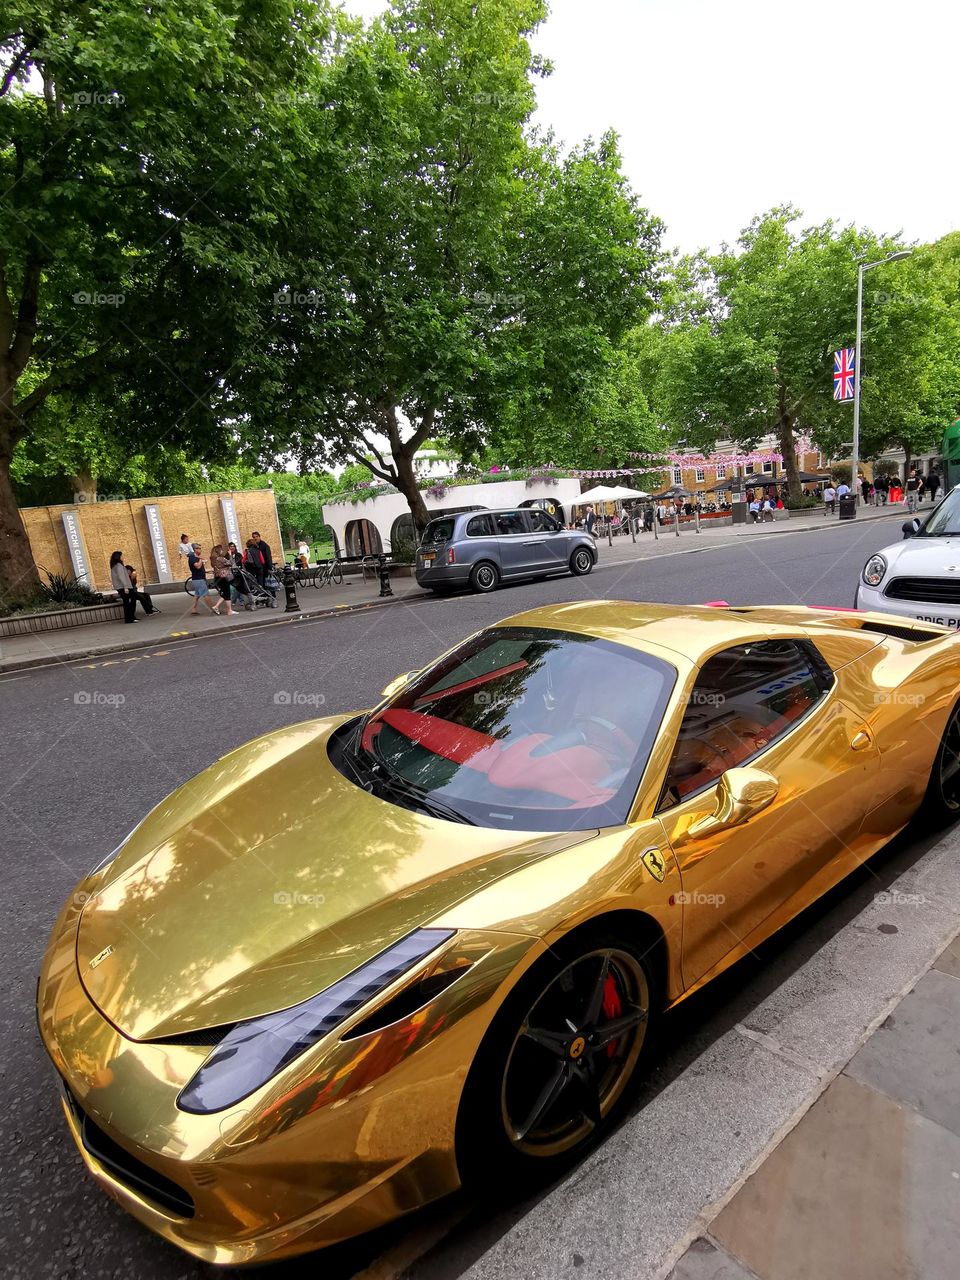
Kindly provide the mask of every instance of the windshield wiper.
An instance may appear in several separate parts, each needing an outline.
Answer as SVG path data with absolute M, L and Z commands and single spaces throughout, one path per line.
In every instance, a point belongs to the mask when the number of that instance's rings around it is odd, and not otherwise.
M 409 804 L 413 804 L 431 816 L 468 825 L 477 825 L 474 821 L 449 804 L 404 778 L 383 762 L 359 754 L 353 758 L 354 767 L 361 763 L 369 778 L 369 783 L 360 784 L 378 788 Z

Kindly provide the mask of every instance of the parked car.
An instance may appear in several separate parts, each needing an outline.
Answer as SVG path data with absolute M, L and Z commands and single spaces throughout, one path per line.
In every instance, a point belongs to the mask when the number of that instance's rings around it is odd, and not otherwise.
M 589 574 L 597 560 L 595 539 L 584 531 L 566 529 L 539 507 L 444 514 L 432 520 L 425 530 L 417 553 L 416 578 L 420 585 L 439 593 L 469 586 L 473 591 L 484 593 L 494 590 L 502 581 L 545 576 L 558 573 Z
M 856 608 L 897 614 L 921 621 L 960 629 L 960 485 L 949 492 L 924 520 L 910 519 L 903 524 L 904 540 L 883 549 L 869 558 L 862 571 L 855 598 Z
M 368 1231 L 458 1189 L 555 1177 L 616 1123 L 662 1041 L 659 1017 L 743 957 L 875 854 L 915 814 L 945 825 L 960 819 L 960 677 L 954 633 L 876 614 L 795 608 L 716 608 L 588 600 L 536 609 L 492 627 L 389 685 L 373 710 L 286 726 L 234 750 L 164 800 L 66 897 L 38 981 L 39 1032 L 61 1080 L 62 1110 L 74 1144 L 95 1181 L 135 1218 L 200 1261 L 231 1266 L 272 1262 Z M 45 1136 L 47 1162 L 59 1154 Z

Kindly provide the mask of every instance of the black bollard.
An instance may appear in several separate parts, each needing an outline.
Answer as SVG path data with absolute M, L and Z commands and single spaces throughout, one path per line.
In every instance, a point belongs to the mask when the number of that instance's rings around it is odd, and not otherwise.
M 384 553 L 377 556 L 380 585 L 379 598 L 393 596 L 387 564 L 387 557 Z
M 282 580 L 286 597 L 286 601 L 285 612 L 300 612 L 300 607 L 296 592 L 296 580 L 292 568 L 289 564 L 285 564 L 282 573 Z

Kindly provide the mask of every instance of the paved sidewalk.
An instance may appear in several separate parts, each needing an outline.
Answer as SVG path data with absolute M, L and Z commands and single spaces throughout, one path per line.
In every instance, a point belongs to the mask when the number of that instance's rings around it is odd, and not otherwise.
M 669 1280 L 800 1280 L 830 1276 L 842 1280 L 954 1280 L 960 1272 L 960 938 L 959 934 L 852 1058 L 797 1124 L 735 1193 L 672 1269 Z
M 192 599 L 184 591 L 157 593 L 152 598 L 160 614 L 147 618 L 138 605 L 136 625 L 121 622 L 99 623 L 47 633 L 0 638 L 0 674 L 58 661 L 65 662 L 89 656 L 103 655 L 152 644 L 158 645 L 226 630 L 234 630 L 393 604 L 412 598 L 423 599 L 425 594 L 413 578 L 391 578 L 393 597 L 379 598 L 379 582 L 348 577 L 340 587 L 331 583 L 318 590 L 312 587 L 297 588 L 300 611 L 286 614 L 284 592 L 279 592 L 276 609 L 261 608 L 253 612 L 237 611 L 230 617 L 213 615 L 202 605 L 203 612 L 191 617 Z
M 63 662 L 208 634 L 212 631 L 263 625 L 289 619 L 337 614 L 345 609 L 378 607 L 431 597 L 411 578 L 391 578 L 393 597 L 379 598 L 379 582 L 350 577 L 340 586 L 330 584 L 318 590 L 312 587 L 298 588 L 299 613 L 286 614 L 281 591 L 277 608 L 237 613 L 232 617 L 190 616 L 191 600 L 184 592 L 170 591 L 154 594 L 154 602 L 162 612 L 157 618 L 146 618 L 138 608 L 138 623 L 133 627 L 120 622 L 102 623 L 35 635 L 0 638 L 0 674 L 58 661 Z M 759 540 L 791 534 L 840 528 L 851 531 L 866 521 L 888 518 L 891 542 L 900 537 L 900 526 L 907 516 L 905 507 L 863 508 L 856 521 L 839 522 L 817 510 L 808 516 L 783 518 L 764 525 L 711 527 L 705 521 L 699 535 L 692 525 L 682 526 L 679 538 L 668 525 L 655 538 L 652 533 L 638 534 L 635 544 L 628 534 L 614 538 L 611 546 L 605 539 L 598 540 L 599 568 L 635 561 L 738 545 L 739 539 Z

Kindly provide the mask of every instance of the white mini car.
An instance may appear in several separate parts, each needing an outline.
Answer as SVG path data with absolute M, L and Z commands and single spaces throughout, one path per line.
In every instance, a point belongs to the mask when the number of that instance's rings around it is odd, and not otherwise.
M 862 571 L 855 598 L 855 606 L 860 609 L 897 614 L 913 619 L 960 629 L 960 484 L 950 491 L 923 521 L 913 518 L 903 525 L 904 540 L 885 548 L 868 559 Z

